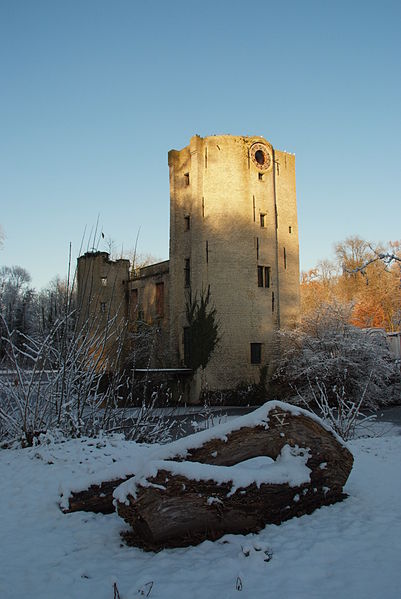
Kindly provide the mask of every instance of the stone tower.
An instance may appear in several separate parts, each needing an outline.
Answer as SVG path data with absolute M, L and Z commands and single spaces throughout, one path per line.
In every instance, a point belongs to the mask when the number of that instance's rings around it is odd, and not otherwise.
M 203 138 L 194 135 L 186 148 L 169 152 L 170 185 L 170 354 L 173 362 L 185 366 L 186 301 L 208 291 L 219 321 L 221 339 L 206 368 L 196 372 L 192 397 L 197 397 L 202 388 L 216 389 L 233 389 L 238 384 L 259 381 L 262 366 L 270 367 L 272 338 L 277 328 L 293 326 L 299 315 L 299 260 L 295 181 L 295 156 L 278 150 L 262 137 L 241 137 L 222 135 Z
M 82 333 L 84 343 L 88 343 L 88 350 L 95 355 L 98 370 L 104 372 L 112 371 L 116 369 L 122 356 L 121 337 L 125 330 L 125 325 L 127 317 L 127 291 L 130 261 L 123 259 L 115 261 L 109 260 L 109 253 L 97 251 L 86 253 L 78 258 L 77 268 L 78 308 L 79 306 L 78 321 L 79 329 Z

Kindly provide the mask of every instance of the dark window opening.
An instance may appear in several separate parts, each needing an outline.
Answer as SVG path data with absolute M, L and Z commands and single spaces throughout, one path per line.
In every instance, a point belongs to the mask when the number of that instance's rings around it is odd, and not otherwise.
M 184 176 L 186 186 L 187 184 L 188 186 L 190 182 L 190 178 L 189 173 L 185 173 Z
M 263 228 L 267 227 L 266 226 L 266 214 L 262 213 L 260 215 L 260 226 Z
M 255 159 L 258 164 L 262 166 L 265 164 L 265 155 L 263 151 L 261 150 L 257 150 L 255 153 Z
M 262 181 L 263 179 L 263 173 L 258 173 L 258 179 Z
M 256 241 L 256 249 L 257 259 L 259 259 L 259 250 L 260 248 L 259 243 L 259 239 L 257 236 Z
M 292 228 L 293 227 L 289 226 L 289 231 L 290 235 L 292 232 Z
M 270 288 L 271 284 L 271 267 L 265 266 L 259 266 L 258 264 L 257 268 L 258 282 L 258 287 Z
M 275 296 L 273 291 L 272 293 L 272 313 L 274 312 L 275 308 Z
M 288 268 L 287 267 L 287 260 L 286 249 L 284 246 L 283 251 L 283 255 L 284 265 L 284 269 Z
M 164 282 L 160 282 L 156 284 L 156 310 L 157 316 L 161 317 L 162 319 L 164 316 Z
M 190 230 L 190 225 L 191 225 L 190 221 L 190 217 L 191 216 L 187 215 L 184 217 L 185 223 L 185 230 Z
M 250 345 L 251 359 L 251 364 L 261 364 L 261 354 L 262 344 L 260 343 L 251 343 Z
M 205 244 L 206 256 L 206 263 L 208 263 L 209 259 L 209 249 L 208 242 L 207 240 Z
M 257 269 L 258 283 L 258 287 L 263 287 L 263 266 L 258 266 Z
M 253 221 L 256 222 L 256 218 L 255 201 L 255 196 L 253 196 Z
M 203 219 L 205 215 L 205 204 L 204 197 L 202 197 L 202 215 Z
M 184 270 L 185 276 L 185 287 L 189 287 L 190 285 L 190 259 L 188 258 L 186 259 L 185 260 L 185 266 Z

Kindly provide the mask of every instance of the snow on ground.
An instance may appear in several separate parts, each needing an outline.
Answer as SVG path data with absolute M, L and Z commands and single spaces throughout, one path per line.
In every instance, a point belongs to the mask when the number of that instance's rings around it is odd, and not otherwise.
M 264 598 L 357 599 L 398 598 L 401 594 L 401 478 L 400 473 L 401 437 L 395 428 L 389 436 L 358 439 L 348 444 L 355 457 L 355 464 L 346 488 L 349 498 L 342 503 L 317 510 L 313 514 L 290 520 L 279 526 L 269 525 L 257 535 L 228 535 L 215 542 L 204 542 L 200 546 L 150 553 L 124 546 L 119 533 L 127 527 L 117 515 L 99 515 L 88 513 L 63 514 L 59 509 L 60 487 L 71 485 L 71 480 L 85 478 L 128 459 L 131 451 L 137 460 L 141 459 L 141 449 L 121 440 L 76 440 L 21 450 L 0 450 L 0 598 L 8 599 L 114 599 L 113 584 L 117 583 L 121 599 L 132 599 L 147 595 L 152 599 Z

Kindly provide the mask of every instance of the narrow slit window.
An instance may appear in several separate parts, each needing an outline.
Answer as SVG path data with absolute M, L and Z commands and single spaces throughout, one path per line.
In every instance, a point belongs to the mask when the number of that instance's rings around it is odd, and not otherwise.
M 188 257 L 187 259 L 185 259 L 184 275 L 185 281 L 185 287 L 190 287 L 190 260 Z
M 189 173 L 185 173 L 184 175 L 185 185 L 189 185 L 190 183 L 190 177 Z
M 275 296 L 273 291 L 272 293 L 272 313 L 274 313 L 275 309 Z
M 264 267 L 264 287 L 266 288 L 270 288 L 271 284 L 271 268 L 269 267 Z
M 185 222 L 185 229 L 186 231 L 190 230 L 191 226 L 190 216 L 188 215 L 187 214 L 184 218 Z
M 205 244 L 206 259 L 206 263 L 210 262 L 209 261 L 209 248 L 208 241 L 206 241 Z
M 205 201 L 203 196 L 202 198 L 202 216 L 204 219 L 205 215 Z
M 205 164 L 205 169 L 207 169 L 208 161 L 207 146 L 205 149 L 205 154 L 204 158 Z
M 263 173 L 260 173 L 259 171 L 258 175 L 258 179 L 261 181 L 263 181 Z
M 283 250 L 283 254 L 284 268 L 285 270 L 287 267 L 287 258 L 286 249 L 284 246 Z
M 261 213 L 260 216 L 260 226 L 263 228 L 267 227 L 266 226 L 266 215 L 265 213 Z
M 262 344 L 260 343 L 251 343 L 250 346 L 250 350 L 251 364 L 261 364 Z
M 259 258 L 259 251 L 260 247 L 259 243 L 259 239 L 260 238 L 256 237 L 256 249 L 257 261 Z
M 292 228 L 293 227 L 289 226 L 289 234 L 293 233 L 292 232 Z
M 256 222 L 256 213 L 255 200 L 255 196 L 253 196 L 253 221 Z
M 263 287 L 263 266 L 258 266 L 257 269 L 257 273 L 258 287 Z

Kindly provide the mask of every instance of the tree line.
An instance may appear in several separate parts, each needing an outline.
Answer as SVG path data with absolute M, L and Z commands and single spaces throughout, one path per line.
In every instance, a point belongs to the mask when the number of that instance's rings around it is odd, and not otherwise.
M 76 302 L 75 291 L 70 288 L 66 280 L 57 277 L 51 281 L 47 287 L 37 292 L 31 285 L 31 277 L 28 271 L 20 266 L 2 266 L 0 270 L 0 304 L 1 330 L 4 335 L 4 329 L 15 333 L 15 342 L 21 344 L 24 336 L 31 336 L 38 340 L 44 338 L 51 333 L 56 322 L 62 319 L 67 309 L 71 315 L 74 310 Z M 0 353 L 5 349 L 0 344 Z
M 374 247 L 367 241 L 357 236 L 353 236 L 335 244 L 335 257 L 333 261 L 321 260 L 314 268 L 301 274 L 301 313 L 304 318 L 319 309 L 320 305 L 335 304 L 348 308 L 349 323 L 360 328 L 382 328 L 389 332 L 399 331 L 401 327 L 401 241 L 389 242 L 383 245 Z

